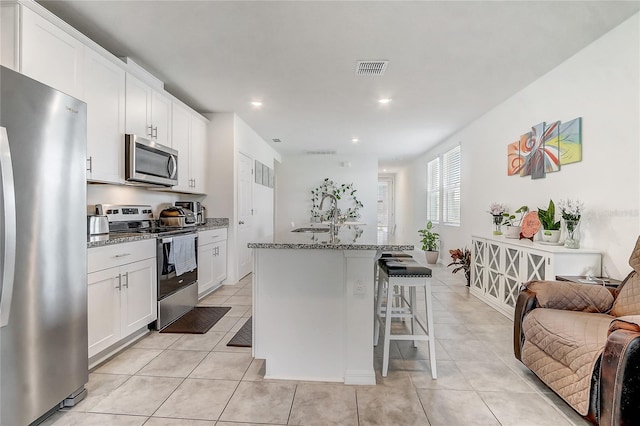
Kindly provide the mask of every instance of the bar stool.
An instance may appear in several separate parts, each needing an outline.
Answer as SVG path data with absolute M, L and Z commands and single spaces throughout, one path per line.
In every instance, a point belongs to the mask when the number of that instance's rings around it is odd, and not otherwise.
M 429 348 L 431 373 L 433 379 L 437 379 L 435 345 L 435 338 L 433 320 L 433 311 L 430 280 L 432 275 L 431 270 L 412 260 L 397 258 L 386 259 L 382 258 L 378 262 L 380 267 L 375 312 L 374 345 L 377 346 L 381 325 L 385 326 L 382 376 L 386 378 L 388 370 L 390 344 L 391 340 L 412 340 L 414 347 L 417 347 L 417 341 L 427 341 Z M 391 323 L 393 318 L 411 318 L 411 334 L 391 334 Z M 426 326 L 417 316 L 418 303 L 416 290 L 420 287 L 425 289 L 426 320 Z M 399 296 L 401 300 L 400 306 L 393 306 L 393 300 Z M 425 334 L 416 334 L 417 326 L 421 327 Z M 404 298 L 404 287 L 408 288 L 409 298 Z M 397 294 L 392 290 L 396 286 L 401 289 L 401 293 Z M 386 295 L 386 306 L 382 306 Z

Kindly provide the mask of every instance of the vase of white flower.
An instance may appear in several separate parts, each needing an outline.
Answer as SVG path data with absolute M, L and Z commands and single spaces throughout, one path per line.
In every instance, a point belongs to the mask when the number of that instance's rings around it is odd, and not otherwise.
M 564 225 L 564 233 L 565 235 L 564 246 L 568 248 L 577 249 L 580 247 L 580 221 L 583 209 L 583 203 L 577 200 L 566 199 L 568 200 L 560 200 L 558 204 L 560 209 Z
M 489 212 L 492 216 L 492 221 L 494 226 L 493 235 L 502 235 L 502 225 L 504 218 L 503 214 L 505 213 L 506 207 L 502 204 L 495 202 L 490 204 Z

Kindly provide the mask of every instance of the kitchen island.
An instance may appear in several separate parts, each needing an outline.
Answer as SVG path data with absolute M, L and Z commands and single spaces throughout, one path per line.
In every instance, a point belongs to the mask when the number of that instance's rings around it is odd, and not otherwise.
M 347 384 L 375 384 L 373 347 L 374 307 L 374 271 L 375 261 L 382 251 L 414 250 L 412 244 L 398 244 L 378 234 L 376 226 L 342 226 L 334 239 L 326 232 L 284 232 L 269 241 L 251 243 L 247 246 L 254 249 L 253 304 L 253 356 L 266 361 L 265 378 L 278 379 L 343 382 Z

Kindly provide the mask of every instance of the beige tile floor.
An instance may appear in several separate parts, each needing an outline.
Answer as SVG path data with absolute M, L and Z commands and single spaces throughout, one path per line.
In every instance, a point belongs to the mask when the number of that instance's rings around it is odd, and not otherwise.
M 272 424 L 277 425 L 524 425 L 587 425 L 584 421 L 512 356 L 512 322 L 469 294 L 462 275 L 452 275 L 449 269 L 439 266 L 434 269 L 432 289 L 434 300 L 434 322 L 436 327 L 438 380 L 431 380 L 426 341 L 416 349 L 408 342 L 393 342 L 391 349 L 391 359 L 388 377 L 380 378 L 382 344 L 375 350 L 376 386 L 347 386 L 341 384 L 264 380 L 264 361 L 252 359 L 251 349 L 226 347 L 226 343 L 251 315 L 251 276 L 247 277 L 235 285 L 223 287 L 200 303 L 233 307 L 209 332 L 203 335 L 160 334 L 154 332 L 90 373 L 88 397 L 73 409 L 59 411 L 44 422 L 46 426 L 76 425 L 217 426 Z

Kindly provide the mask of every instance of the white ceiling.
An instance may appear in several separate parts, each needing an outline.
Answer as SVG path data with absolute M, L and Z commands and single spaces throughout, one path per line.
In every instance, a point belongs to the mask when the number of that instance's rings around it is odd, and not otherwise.
M 377 155 L 383 168 L 415 157 L 489 110 L 640 10 L 640 1 L 235 1 L 41 1 L 40 3 L 116 55 L 130 57 L 167 83 L 164 88 L 201 112 L 235 112 L 278 151 L 284 154 L 313 150 L 334 150 L 343 155 Z M 385 59 L 390 61 L 384 76 L 355 76 L 356 60 Z M 385 107 L 376 101 L 383 96 L 393 100 Z M 260 99 L 265 105 L 256 109 L 249 102 Z M 357 145 L 351 142 L 353 136 L 361 139 Z M 280 138 L 283 143 L 273 144 L 272 138 Z

